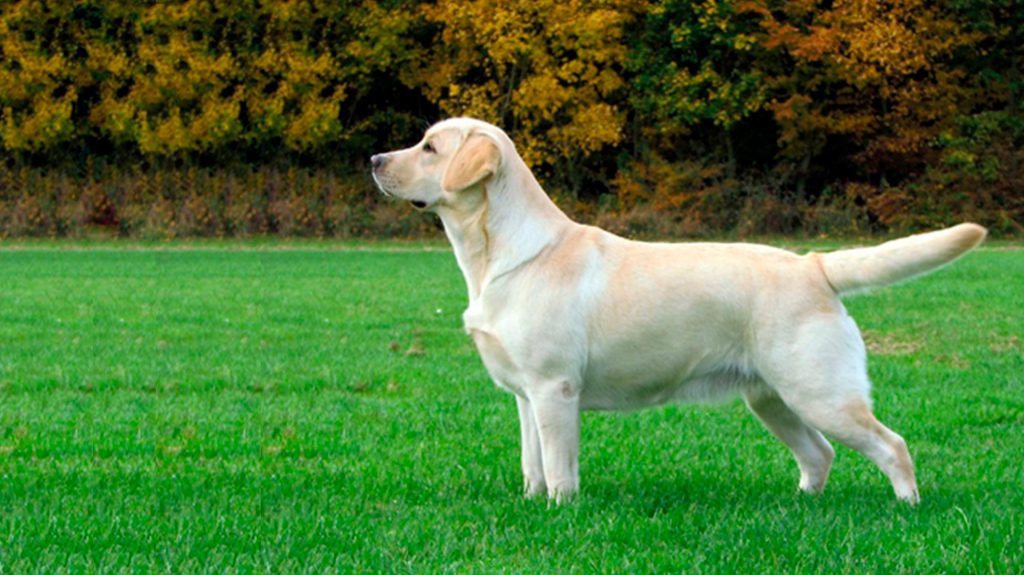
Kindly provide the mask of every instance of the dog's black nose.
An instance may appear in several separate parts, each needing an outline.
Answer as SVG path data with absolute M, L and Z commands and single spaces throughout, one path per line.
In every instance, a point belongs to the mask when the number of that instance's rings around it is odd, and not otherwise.
M 383 154 L 376 154 L 371 157 L 371 165 L 374 170 L 380 167 L 384 164 L 386 160 L 386 156 Z

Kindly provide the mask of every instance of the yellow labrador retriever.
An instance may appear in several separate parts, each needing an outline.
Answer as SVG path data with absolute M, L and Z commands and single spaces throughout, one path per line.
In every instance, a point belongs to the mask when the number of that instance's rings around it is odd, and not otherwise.
M 741 394 L 752 412 L 791 450 L 800 468 L 800 490 L 819 493 L 825 486 L 834 452 L 823 433 L 867 456 L 887 474 L 898 498 L 915 504 L 919 499 L 912 462 L 904 440 L 872 416 L 864 343 L 838 296 L 895 282 L 937 269 L 978 245 L 986 235 L 985 229 L 972 223 L 896 240 L 874 247 L 800 256 L 772 247 L 746 244 L 634 242 L 570 220 L 546 195 L 503 130 L 478 120 L 459 118 L 438 123 L 413 147 L 372 157 L 373 176 L 383 193 L 439 214 L 468 287 L 469 303 L 463 319 L 493 380 L 516 397 L 521 427 L 521 458 L 527 496 L 543 493 L 558 501 L 577 493 L 580 409 L 630 409 L 670 402 Z

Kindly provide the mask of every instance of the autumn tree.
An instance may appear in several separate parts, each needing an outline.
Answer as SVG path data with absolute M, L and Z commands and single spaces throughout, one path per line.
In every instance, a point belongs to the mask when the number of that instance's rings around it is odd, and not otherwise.
M 53 27 L 44 4 L 24 1 L 10 4 L 0 12 L 0 115 L 3 148 L 17 152 L 38 152 L 51 149 L 74 138 L 76 131 L 74 109 L 79 103 L 79 93 L 75 87 L 76 71 L 73 60 L 62 44 L 69 31 L 63 26 Z M 68 20 L 74 6 L 70 3 L 63 3 L 53 7 L 58 22 Z
M 651 4 L 646 13 L 630 59 L 630 70 L 634 75 L 634 94 L 632 100 L 640 122 L 657 132 L 685 134 L 702 126 L 714 126 L 720 135 L 729 171 L 735 174 L 734 130 L 740 122 L 762 108 L 765 98 L 763 75 L 754 58 L 756 22 L 737 8 L 734 0 L 705 0 L 698 2 L 674 0 L 661 0 Z
M 440 36 L 421 65 L 416 81 L 446 115 L 471 115 L 502 125 L 515 136 L 525 161 L 570 190 L 578 193 L 585 179 L 585 159 L 604 147 L 621 141 L 624 116 L 619 95 L 624 86 L 622 72 L 628 54 L 623 39 L 623 29 L 634 18 L 635 2 L 559 0 L 500 2 L 442 0 L 435 5 L 424 5 L 423 12 L 427 20 L 441 27 Z
M 0 40 L 4 57 L 0 70 L 0 94 L 4 147 L 10 150 L 43 151 L 62 143 L 84 139 L 134 147 L 144 156 L 229 153 L 240 146 L 306 153 L 352 139 L 382 119 L 376 112 L 387 110 L 366 97 L 398 69 L 413 51 L 411 28 L 418 20 L 413 2 L 387 9 L 375 2 L 296 1 L 257 3 L 241 0 L 144 3 L 125 2 L 81 3 L 68 1 L 43 3 L 26 1 L 7 3 L 0 15 Z
M 960 48 L 978 40 L 938 6 L 921 0 L 841 0 L 827 7 L 805 0 L 788 1 L 777 6 L 755 0 L 742 3 L 742 10 L 760 16 L 762 32 L 758 36 L 759 46 L 768 52 L 760 58 L 768 71 L 769 104 L 780 130 L 779 142 L 782 156 L 806 168 L 831 136 L 846 139 L 856 147 L 855 158 L 863 170 L 878 182 L 898 180 L 914 173 L 927 161 L 929 143 L 950 121 L 965 101 L 965 70 L 951 62 Z

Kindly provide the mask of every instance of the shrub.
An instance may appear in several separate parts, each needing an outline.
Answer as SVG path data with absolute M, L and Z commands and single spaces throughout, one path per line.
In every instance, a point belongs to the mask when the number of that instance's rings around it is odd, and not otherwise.
M 154 239 L 181 237 L 244 237 L 267 234 L 287 236 L 352 238 L 376 236 L 419 237 L 436 234 L 436 225 L 432 216 L 415 214 L 404 203 L 385 200 L 365 175 L 340 175 L 324 170 L 301 168 L 228 169 L 186 168 L 121 171 L 111 168 L 98 174 L 77 178 L 40 169 L 0 169 L 0 237 L 78 237 L 88 234 Z

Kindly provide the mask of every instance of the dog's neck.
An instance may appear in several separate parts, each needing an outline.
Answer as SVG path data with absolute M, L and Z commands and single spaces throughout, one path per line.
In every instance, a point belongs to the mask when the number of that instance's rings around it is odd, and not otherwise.
M 477 195 L 477 199 L 457 208 L 450 206 L 439 207 L 438 212 L 468 286 L 470 303 L 476 300 L 492 281 L 509 273 L 536 257 L 545 249 L 556 242 L 573 223 L 550 199 L 519 157 L 513 159 L 521 165 L 521 169 L 503 170 L 502 174 L 481 185 L 480 189 L 462 192 Z

